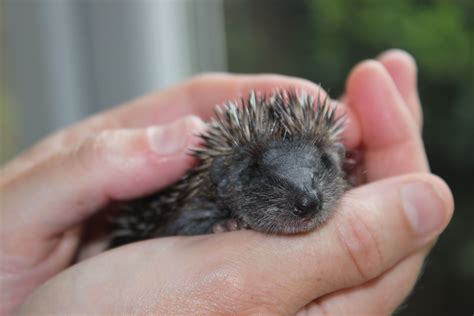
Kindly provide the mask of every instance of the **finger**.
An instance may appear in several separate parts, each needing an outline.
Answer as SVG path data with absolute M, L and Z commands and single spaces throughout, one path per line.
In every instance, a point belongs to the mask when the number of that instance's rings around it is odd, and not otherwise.
M 385 52 L 377 58 L 386 69 L 390 75 L 403 99 L 407 105 L 413 116 L 417 125 L 421 129 L 422 121 L 422 110 L 418 94 L 417 83 L 417 69 L 415 60 L 410 54 L 402 50 L 397 49 L 393 49 Z
M 58 153 L 48 160 L 9 182 L 3 184 L 2 197 L 2 220 L 8 225 L 2 225 L 2 238 L 15 249 L 21 243 L 22 249 L 33 248 L 42 240 L 60 233 L 83 220 L 112 200 L 120 200 L 139 196 L 164 187 L 178 180 L 192 164 L 194 160 L 189 154 L 188 147 L 196 145 L 197 138 L 194 134 L 204 130 L 205 124 L 196 117 L 188 117 L 171 124 L 143 129 L 126 129 L 105 131 L 85 141 L 75 150 Z
M 195 115 L 208 120 L 213 114 L 214 108 L 230 100 L 237 101 L 241 98 L 246 98 L 252 90 L 265 94 L 272 94 L 277 88 L 301 91 L 305 91 L 309 94 L 315 96 L 320 95 L 321 99 L 325 98 L 327 94 L 321 87 L 307 80 L 294 77 L 268 74 L 258 75 L 245 75 L 218 73 L 211 73 L 198 76 L 182 84 L 160 92 L 151 94 L 135 101 L 112 110 L 94 118 L 95 128 L 108 127 L 109 123 L 116 121 L 114 127 L 141 127 L 153 124 L 170 122 L 185 115 Z
M 21 303 L 34 289 L 53 276 L 64 269 L 71 264 L 71 259 L 77 246 L 79 241 L 78 234 L 78 229 L 73 229 L 64 234 L 61 242 L 50 242 L 45 248 L 52 246 L 53 251 L 49 252 L 47 256 L 41 256 L 39 260 L 30 258 L 23 260 L 10 251 L 3 249 L 6 240 L 2 239 L 1 247 L 2 247 L 1 267 L 0 290 L 0 315 L 10 315 L 13 308 Z M 23 245 L 17 244 L 16 247 L 20 249 Z M 34 255 L 31 251 L 29 254 Z
M 361 142 L 365 150 L 365 161 L 368 180 L 371 181 L 405 173 L 425 171 L 429 169 L 420 133 L 413 118 L 405 104 L 388 72 L 378 61 L 365 61 L 358 65 L 350 74 L 347 84 L 347 101 L 355 113 L 360 123 L 361 135 Z
M 211 117 L 216 106 L 230 100 L 238 100 L 242 97 L 246 98 L 252 89 L 268 95 L 278 88 L 287 89 L 295 89 L 323 99 L 328 95 L 321 87 L 307 80 L 293 77 L 267 74 L 260 75 L 217 74 L 204 74 L 174 87 L 147 95 L 110 110 L 94 116 L 68 129 L 55 134 L 44 142 L 8 166 L 8 173 L 12 174 L 30 167 L 51 153 L 77 143 L 105 129 L 134 128 L 141 128 L 152 125 L 168 123 L 187 115 L 196 115 L 206 120 Z M 344 143 L 351 149 L 360 142 L 360 133 L 358 122 L 352 111 L 341 104 L 338 108 L 338 114 L 346 113 L 347 122 L 343 136 Z
M 413 174 L 384 180 L 357 188 L 344 198 L 338 210 L 329 222 L 310 234 L 290 238 L 263 236 L 246 232 L 244 250 L 240 250 L 237 256 L 229 255 L 229 260 L 235 260 L 232 265 L 242 266 L 245 281 L 240 281 L 249 287 L 253 287 L 263 296 L 269 292 L 266 280 L 272 275 L 272 298 L 296 311 L 317 297 L 342 289 L 362 284 L 377 277 L 401 260 L 433 240 L 446 226 L 452 213 L 453 203 L 451 194 L 447 186 L 440 179 L 428 174 Z M 224 234 L 230 241 L 232 233 Z
M 284 89 L 291 90 L 295 89 L 299 92 L 304 91 L 308 94 L 323 100 L 327 97 L 327 93 L 319 86 L 310 81 L 300 78 L 269 74 L 257 75 L 244 75 L 217 73 L 201 75 L 185 83 L 155 95 L 151 95 L 138 104 L 127 105 L 108 113 L 101 120 L 106 124 L 110 117 L 127 118 L 120 120 L 125 124 L 131 124 L 135 126 L 144 126 L 154 123 L 162 123 L 174 120 L 185 115 L 196 115 L 204 119 L 208 119 L 213 115 L 215 107 L 231 100 L 237 101 L 241 98 L 247 98 L 251 91 L 257 91 L 263 94 L 271 94 L 277 89 Z M 340 114 L 347 112 L 348 123 L 344 135 L 345 142 L 349 144 L 356 144 L 358 140 L 358 127 L 351 111 L 341 104 L 338 109 Z
M 418 277 L 429 248 L 425 250 L 417 252 L 409 256 L 379 277 L 361 286 L 342 290 L 322 297 L 313 302 L 304 308 L 307 313 L 314 315 L 349 314 L 354 311 L 358 311 L 364 315 L 391 315 L 403 302 L 412 290 Z

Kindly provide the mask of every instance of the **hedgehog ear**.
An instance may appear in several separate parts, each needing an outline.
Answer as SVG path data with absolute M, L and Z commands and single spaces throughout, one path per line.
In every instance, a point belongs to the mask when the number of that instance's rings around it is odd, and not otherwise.
M 343 144 L 338 142 L 333 145 L 333 150 L 331 150 L 331 155 L 334 160 L 337 164 L 338 166 L 342 166 L 345 160 L 346 153 L 346 149 L 344 145 Z

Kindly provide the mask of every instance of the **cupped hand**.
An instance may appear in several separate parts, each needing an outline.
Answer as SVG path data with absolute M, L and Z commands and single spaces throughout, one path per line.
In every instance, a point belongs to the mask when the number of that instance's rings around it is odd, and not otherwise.
M 69 313 L 95 314 L 168 313 L 218 314 L 254 312 L 273 312 L 277 314 L 293 314 L 299 311 L 344 314 L 390 313 L 400 304 L 415 282 L 423 261 L 434 241 L 448 223 L 453 207 L 452 197 L 446 185 L 437 177 L 430 175 L 420 134 L 421 111 L 416 92 L 416 71 L 414 61 L 403 52 L 393 51 L 380 56 L 379 61 L 364 61 L 351 72 L 341 108 L 350 117 L 344 139 L 349 148 L 364 148 L 368 183 L 352 190 L 344 197 L 338 210 L 328 223 L 312 233 L 295 236 L 273 236 L 245 231 L 206 236 L 162 238 L 133 244 L 100 254 L 58 273 L 70 265 L 76 252 L 84 221 L 112 200 L 132 198 L 163 187 L 177 180 L 193 163 L 186 150 L 198 140 L 193 135 L 205 128 L 197 116 L 206 119 L 212 115 L 212 108 L 226 100 L 246 95 L 249 90 L 270 91 L 277 87 L 298 88 L 317 94 L 320 87 L 300 79 L 269 75 L 253 76 L 205 75 L 168 90 L 142 98 L 54 135 L 2 169 L 1 191 L 2 205 L 0 286 L 3 312 L 7 313 L 24 301 L 31 291 L 49 279 L 45 284 L 37 289 L 21 307 L 19 312 L 36 314 Z

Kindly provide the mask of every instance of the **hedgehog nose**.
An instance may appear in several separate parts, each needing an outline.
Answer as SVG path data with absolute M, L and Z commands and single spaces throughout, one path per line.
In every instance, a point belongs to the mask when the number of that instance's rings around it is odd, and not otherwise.
M 295 206 L 294 215 L 300 216 L 303 217 L 316 212 L 320 210 L 321 208 L 321 200 L 320 196 L 316 195 L 312 195 L 314 196 L 304 196 L 297 201 Z

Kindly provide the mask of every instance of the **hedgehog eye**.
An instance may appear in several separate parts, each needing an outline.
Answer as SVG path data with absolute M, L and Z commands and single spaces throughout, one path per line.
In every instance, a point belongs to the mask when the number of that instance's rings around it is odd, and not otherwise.
M 324 153 L 323 153 L 321 157 L 321 160 L 324 168 L 329 169 L 333 167 L 333 164 L 328 154 Z
M 249 174 L 253 177 L 257 177 L 261 176 L 262 170 L 262 168 L 259 162 L 258 161 L 254 161 L 247 167 Z

